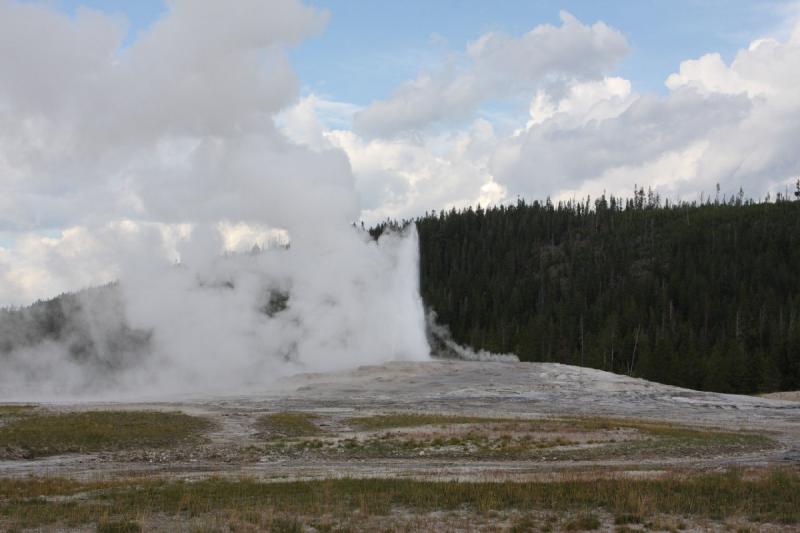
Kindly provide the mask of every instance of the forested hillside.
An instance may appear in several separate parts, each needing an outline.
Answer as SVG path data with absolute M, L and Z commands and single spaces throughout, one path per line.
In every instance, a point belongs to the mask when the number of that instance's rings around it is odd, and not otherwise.
M 416 220 L 421 244 L 421 289 L 426 305 L 433 308 L 458 342 L 496 352 L 514 352 L 525 361 L 551 361 L 583 365 L 691 388 L 740 393 L 800 389 L 800 202 L 744 202 L 738 197 L 701 204 L 663 204 L 657 196 L 638 191 L 634 198 L 623 201 L 613 198 L 554 205 L 548 202 L 434 213 Z M 386 225 L 371 230 L 376 236 Z
M 112 370 L 135 365 L 144 354 L 150 341 L 150 333 L 130 328 L 124 321 L 122 296 L 116 283 L 103 286 L 85 289 L 75 293 L 66 293 L 47 301 L 38 301 L 27 307 L 11 309 L 0 309 L 0 363 L 14 351 L 22 351 L 22 357 L 39 358 L 30 362 L 30 374 L 36 373 L 36 369 L 48 365 L 47 357 L 61 349 L 76 362 L 93 364 L 98 375 L 104 370 Z

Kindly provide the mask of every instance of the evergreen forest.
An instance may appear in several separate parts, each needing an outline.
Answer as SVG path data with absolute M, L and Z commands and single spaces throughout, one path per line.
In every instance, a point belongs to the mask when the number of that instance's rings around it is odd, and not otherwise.
M 638 189 L 632 199 L 600 198 L 594 201 L 535 202 L 429 213 L 415 221 L 420 238 L 421 290 L 424 302 L 452 332 L 454 339 L 475 349 L 516 353 L 521 360 L 567 363 L 622 373 L 677 386 L 720 392 L 745 393 L 800 389 L 800 201 L 792 202 L 785 196 L 761 202 L 744 200 L 742 195 L 691 203 L 664 203 L 658 195 Z M 389 221 L 369 230 L 375 238 L 388 227 L 410 223 Z

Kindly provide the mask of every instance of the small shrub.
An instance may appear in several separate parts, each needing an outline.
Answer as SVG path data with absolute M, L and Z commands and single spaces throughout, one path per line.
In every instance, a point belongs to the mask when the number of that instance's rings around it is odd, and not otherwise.
M 641 517 L 635 514 L 627 513 L 615 515 L 614 522 L 616 525 L 633 524 L 638 524 L 642 521 Z
M 277 518 L 271 522 L 270 531 L 274 533 L 303 533 L 304 529 L 302 523 L 295 518 Z
M 319 417 L 312 413 L 280 412 L 266 415 L 259 418 L 256 423 L 256 428 L 271 438 L 316 436 L 324 432 L 312 421 Z
M 512 526 L 510 530 L 511 533 L 526 533 L 536 531 L 536 524 L 533 519 L 529 516 L 524 516 L 515 521 Z
M 601 523 L 598 517 L 593 514 L 582 514 L 566 524 L 565 529 L 569 531 L 578 531 L 595 530 L 601 528 Z
M 138 523 L 129 521 L 114 521 L 98 524 L 97 529 L 97 533 L 139 533 L 143 530 Z

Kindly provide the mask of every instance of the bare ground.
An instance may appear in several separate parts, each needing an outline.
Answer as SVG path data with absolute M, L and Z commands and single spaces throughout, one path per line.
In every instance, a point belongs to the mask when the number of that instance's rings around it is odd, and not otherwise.
M 800 402 L 800 391 L 786 391 L 784 392 L 769 393 L 761 395 L 762 397 L 770 399 L 782 400 L 789 401 Z

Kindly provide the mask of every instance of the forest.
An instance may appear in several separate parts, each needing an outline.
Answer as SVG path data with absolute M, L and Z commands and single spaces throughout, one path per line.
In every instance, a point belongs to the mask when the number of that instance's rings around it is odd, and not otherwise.
M 586 366 L 694 389 L 735 393 L 749 393 L 800 389 L 800 202 L 781 195 L 776 201 L 746 201 L 742 194 L 690 203 L 663 201 L 657 194 L 638 189 L 632 198 L 604 197 L 558 203 L 520 200 L 514 205 L 432 212 L 416 220 L 421 250 L 421 290 L 425 306 L 436 311 L 440 322 L 450 327 L 455 340 L 476 349 L 516 353 L 522 361 L 546 361 Z M 388 227 L 410 223 L 388 221 L 369 230 L 375 238 Z

